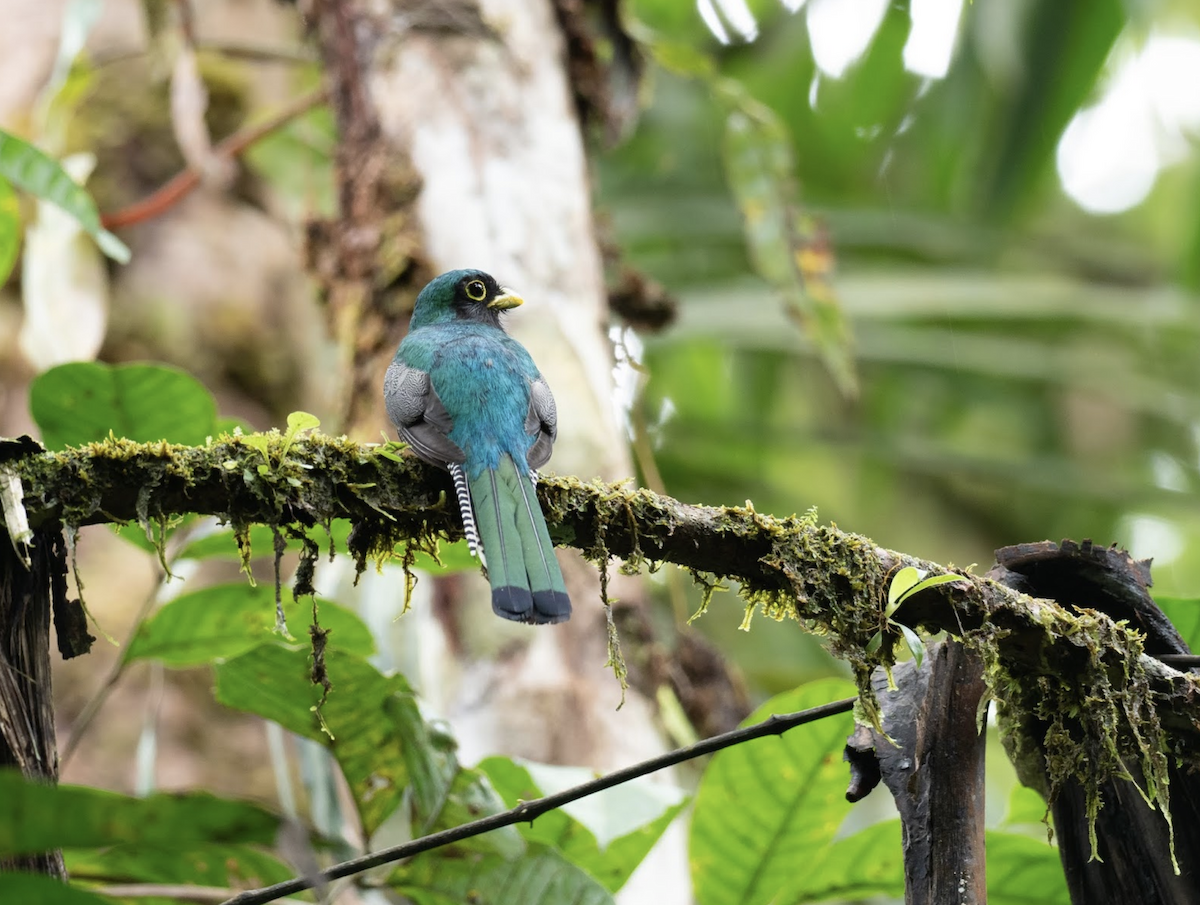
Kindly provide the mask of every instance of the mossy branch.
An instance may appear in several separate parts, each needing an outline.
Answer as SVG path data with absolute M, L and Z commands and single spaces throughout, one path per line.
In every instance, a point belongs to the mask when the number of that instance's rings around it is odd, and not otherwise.
M 982 653 L 992 694 L 1003 703 L 1024 712 L 1069 714 L 1074 730 L 1053 726 L 1059 748 L 1065 730 L 1084 751 L 1100 749 L 1142 761 L 1151 777 L 1163 773 L 1158 758 L 1169 753 L 1183 763 L 1200 764 L 1200 680 L 1142 655 L 1140 635 L 1096 611 L 1069 612 L 1053 602 L 1031 598 L 988 580 L 876 546 L 869 539 L 816 523 L 812 517 L 775 518 L 748 508 L 694 506 L 632 486 L 543 475 L 537 489 L 555 542 L 577 548 L 596 562 L 615 555 L 636 566 L 670 562 L 691 570 L 711 585 L 713 577 L 737 581 L 746 603 L 775 618 L 791 617 L 829 639 L 834 653 L 848 660 L 865 691 L 873 668 L 892 660 L 890 642 L 867 652 L 872 635 L 888 630 L 886 612 L 888 578 L 902 566 L 961 575 L 961 580 L 924 590 L 903 603 L 902 622 L 932 632 L 949 631 Z M 274 432 L 248 437 L 225 437 L 198 448 L 117 440 L 51 453 L 12 441 L 0 444 L 0 458 L 22 483 L 29 522 L 35 529 L 56 522 L 71 526 L 120 521 L 148 522 L 187 513 L 215 515 L 238 526 L 261 522 L 283 528 L 311 526 L 344 517 L 354 523 L 349 552 L 360 561 L 390 555 L 399 544 L 462 536 L 448 476 L 412 457 L 383 454 L 381 448 L 317 434 L 287 445 L 283 436 Z M 1088 787 L 1119 772 L 1119 759 L 1110 755 L 1081 765 L 1076 772 Z M 875 722 L 874 697 L 863 694 L 864 716 Z

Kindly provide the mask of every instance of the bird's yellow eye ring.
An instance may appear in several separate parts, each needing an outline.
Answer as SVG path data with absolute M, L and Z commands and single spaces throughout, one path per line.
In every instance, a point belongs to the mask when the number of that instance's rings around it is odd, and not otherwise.
M 485 284 L 479 280 L 473 280 L 466 284 L 465 290 L 468 297 L 474 301 L 483 301 L 486 296 L 487 292 Z

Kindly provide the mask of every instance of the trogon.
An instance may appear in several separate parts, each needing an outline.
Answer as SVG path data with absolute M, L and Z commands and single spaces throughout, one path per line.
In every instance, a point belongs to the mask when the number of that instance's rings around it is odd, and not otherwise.
M 424 460 L 451 472 L 469 549 L 483 563 L 491 588 L 493 611 L 504 618 L 527 623 L 558 623 L 570 618 L 571 605 L 535 491 L 536 470 L 549 459 L 556 436 L 557 421 L 554 397 L 526 349 L 502 329 L 500 314 L 523 303 L 522 298 L 479 270 L 454 270 L 436 277 L 418 295 L 408 332 L 388 370 L 383 384 L 387 411 L 401 438 Z

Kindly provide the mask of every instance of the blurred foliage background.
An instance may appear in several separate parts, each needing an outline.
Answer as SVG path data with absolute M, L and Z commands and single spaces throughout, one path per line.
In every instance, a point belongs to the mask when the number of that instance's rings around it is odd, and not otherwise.
M 1048 538 L 1090 538 L 1154 557 L 1156 589 L 1184 598 L 1200 595 L 1200 391 L 1200 152 L 1200 7 L 1184 0 L 626 0 L 622 22 L 646 58 L 636 116 L 622 140 L 593 137 L 596 206 L 605 239 L 678 302 L 674 321 L 656 330 L 612 321 L 618 397 L 643 482 L 689 502 L 742 504 L 782 516 L 817 506 L 820 519 L 929 560 L 988 568 L 996 546 Z M 103 309 L 96 346 L 104 360 L 162 359 L 193 370 L 217 395 L 221 412 L 267 428 L 301 406 L 322 414 L 323 325 L 299 257 L 305 218 L 332 210 L 332 116 L 319 107 L 255 143 L 233 171 L 163 219 L 123 231 L 136 253 L 129 268 L 82 266 L 70 291 Z M 119 209 L 155 190 L 187 163 L 172 117 L 169 61 L 178 32 L 164 21 L 165 2 L 14 3 L 0 43 L 0 125 L 61 154 L 95 154 L 91 188 L 103 212 Z M 198 69 L 208 93 L 203 114 L 214 142 L 313 87 L 321 78 L 294 5 L 260 0 L 197 4 Z M 757 698 L 840 668 L 792 624 L 742 634 L 738 606 L 717 606 L 696 624 L 744 671 Z M 25 386 L 43 362 L 17 336 L 49 258 L 26 242 L 21 268 L 0 293 L 0 435 L 30 430 Z M 88 591 L 98 611 L 133 603 L 154 583 L 152 557 L 89 537 L 82 571 L 113 569 Z M 163 683 L 154 673 L 119 706 L 138 715 L 95 756 L 125 770 L 143 706 L 173 716 L 208 693 L 208 673 Z M 265 769 L 205 775 L 208 766 L 165 757 L 161 785 L 265 785 Z M 69 717 L 92 693 L 97 663 L 61 667 L 60 701 Z M 697 607 L 689 581 L 656 574 L 664 623 Z M 201 719 L 221 724 L 227 744 L 245 764 L 261 741 L 210 702 Z M 61 71 L 52 65 L 64 20 L 88 33 L 87 53 Z M 82 763 L 67 778 L 113 782 Z M 196 725 L 180 718 L 184 742 L 199 744 Z
M 632 425 L 643 425 L 666 491 L 683 499 L 740 504 L 783 515 L 817 505 L 820 517 L 909 553 L 986 570 L 1000 545 L 1066 537 L 1127 545 L 1138 557 L 1154 556 L 1156 589 L 1193 596 L 1200 585 L 1200 523 L 1195 497 L 1200 459 L 1197 333 L 1200 328 L 1200 103 L 1191 87 L 1200 75 L 1200 10 L 1192 3 L 1068 0 L 1048 2 L 670 2 L 635 0 L 629 11 L 651 41 L 650 103 L 629 142 L 597 158 L 600 207 L 629 260 L 663 283 L 679 299 L 678 322 L 659 333 L 625 338 L 644 370 Z M 730 110 L 713 89 L 727 79 L 770 110 L 792 144 L 796 199 L 817 227 L 797 245 L 832 249 L 837 269 L 830 283 L 851 325 L 859 395 L 844 394 L 779 301 L 779 292 L 756 275 L 731 187 Z M 755 632 L 747 667 L 758 682 L 777 689 L 795 681 L 794 649 L 775 632 Z M 736 617 L 720 612 L 700 621 L 707 631 Z

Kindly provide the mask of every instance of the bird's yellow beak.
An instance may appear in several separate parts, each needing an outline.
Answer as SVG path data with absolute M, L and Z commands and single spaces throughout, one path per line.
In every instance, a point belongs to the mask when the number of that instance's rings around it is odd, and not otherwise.
M 522 305 L 524 302 L 523 298 L 505 287 L 501 287 L 500 294 L 486 304 L 489 309 L 507 310 Z

